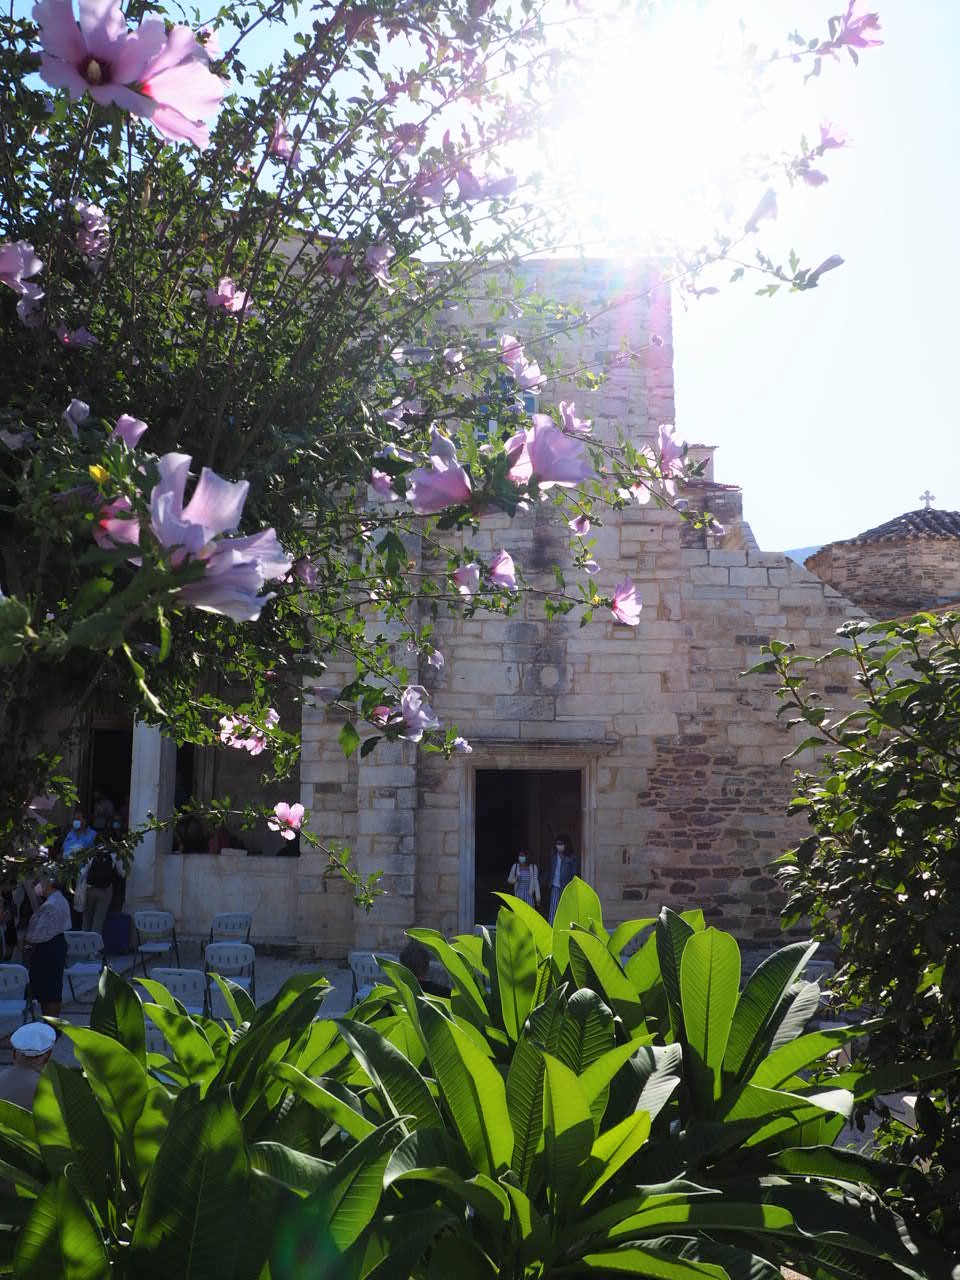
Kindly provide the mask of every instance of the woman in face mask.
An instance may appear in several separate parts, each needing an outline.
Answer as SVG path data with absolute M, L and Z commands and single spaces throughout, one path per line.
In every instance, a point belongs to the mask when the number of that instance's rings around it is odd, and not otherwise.
M 39 874 L 35 888 L 38 905 L 28 924 L 25 940 L 28 953 L 24 958 L 28 966 L 31 996 L 39 1002 L 44 1016 L 58 1016 L 61 1008 L 63 976 L 66 957 L 66 945 L 65 932 L 72 927 L 70 907 L 59 886 L 58 869 L 47 869 Z
M 577 872 L 577 858 L 568 835 L 562 833 L 557 836 L 550 860 L 550 880 L 551 892 L 548 917 L 549 921 L 553 922 L 563 890 Z
M 62 848 L 62 854 L 64 858 L 75 856 L 92 846 L 96 839 L 96 832 L 88 825 L 85 813 L 78 807 L 75 812 L 71 827 L 64 840 Z
M 513 894 L 531 906 L 539 907 L 540 901 L 539 874 L 538 869 L 530 864 L 528 852 L 521 850 L 508 875 L 508 883 L 512 888 Z

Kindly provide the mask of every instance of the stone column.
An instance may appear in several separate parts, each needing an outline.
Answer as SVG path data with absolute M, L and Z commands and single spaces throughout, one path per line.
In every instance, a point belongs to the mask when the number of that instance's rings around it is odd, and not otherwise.
M 167 816 L 173 811 L 176 758 L 176 744 L 163 737 L 159 729 L 138 721 L 134 726 L 129 811 L 130 828 L 137 827 L 152 816 Z M 161 880 L 156 854 L 167 852 L 172 846 L 172 830 L 147 832 L 137 849 L 128 880 L 127 898 L 130 909 L 160 904 Z

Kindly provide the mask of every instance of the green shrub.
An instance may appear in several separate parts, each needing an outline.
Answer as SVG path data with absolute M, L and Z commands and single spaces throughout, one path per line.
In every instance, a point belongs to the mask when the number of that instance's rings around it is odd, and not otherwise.
M 227 985 L 234 1026 L 188 1015 L 155 983 L 143 1007 L 127 983 L 105 973 L 90 1029 L 68 1028 L 83 1070 L 49 1067 L 31 1117 L 11 1105 L 0 1110 L 0 1168 L 18 1187 L 2 1206 L 3 1267 L 20 1277 L 300 1280 L 422 1280 L 634 1274 L 668 1279 L 777 1280 L 784 1262 L 819 1280 L 948 1277 L 949 1263 L 928 1240 L 911 1238 L 895 1209 L 916 1173 L 832 1147 L 855 1104 L 878 1087 L 868 1072 L 834 1069 L 830 1056 L 870 1026 L 804 1033 L 820 992 L 800 977 L 814 947 L 795 943 L 761 965 L 740 991 L 740 951 L 731 936 L 704 926 L 701 912 L 662 915 L 604 931 L 597 897 L 578 880 L 565 890 L 553 928 L 518 900 L 505 899 L 494 938 L 414 932 L 444 964 L 453 985 L 450 999 L 425 996 L 409 970 L 385 960 L 390 980 L 342 1019 L 316 1019 L 327 987 L 322 980 L 298 974 L 261 1010 Z M 940 1062 L 887 1072 L 882 1087 L 945 1075 L 953 1064 Z M 174 1058 L 147 1054 L 143 1012 L 165 1033 Z

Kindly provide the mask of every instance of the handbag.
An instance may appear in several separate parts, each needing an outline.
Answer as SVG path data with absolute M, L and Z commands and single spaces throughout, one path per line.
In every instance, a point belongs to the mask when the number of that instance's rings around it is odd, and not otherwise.
M 73 905 L 75 910 L 79 912 L 83 912 L 85 908 L 87 884 L 87 878 L 89 867 L 89 863 L 81 871 L 73 896 Z

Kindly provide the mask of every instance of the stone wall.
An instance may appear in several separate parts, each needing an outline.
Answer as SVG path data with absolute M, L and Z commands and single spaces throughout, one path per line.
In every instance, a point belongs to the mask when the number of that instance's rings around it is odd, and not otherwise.
M 870 615 L 884 619 L 908 614 L 960 601 L 960 539 L 924 537 L 885 541 L 852 541 L 833 543 L 823 548 L 805 562 L 809 570 L 857 603 Z

